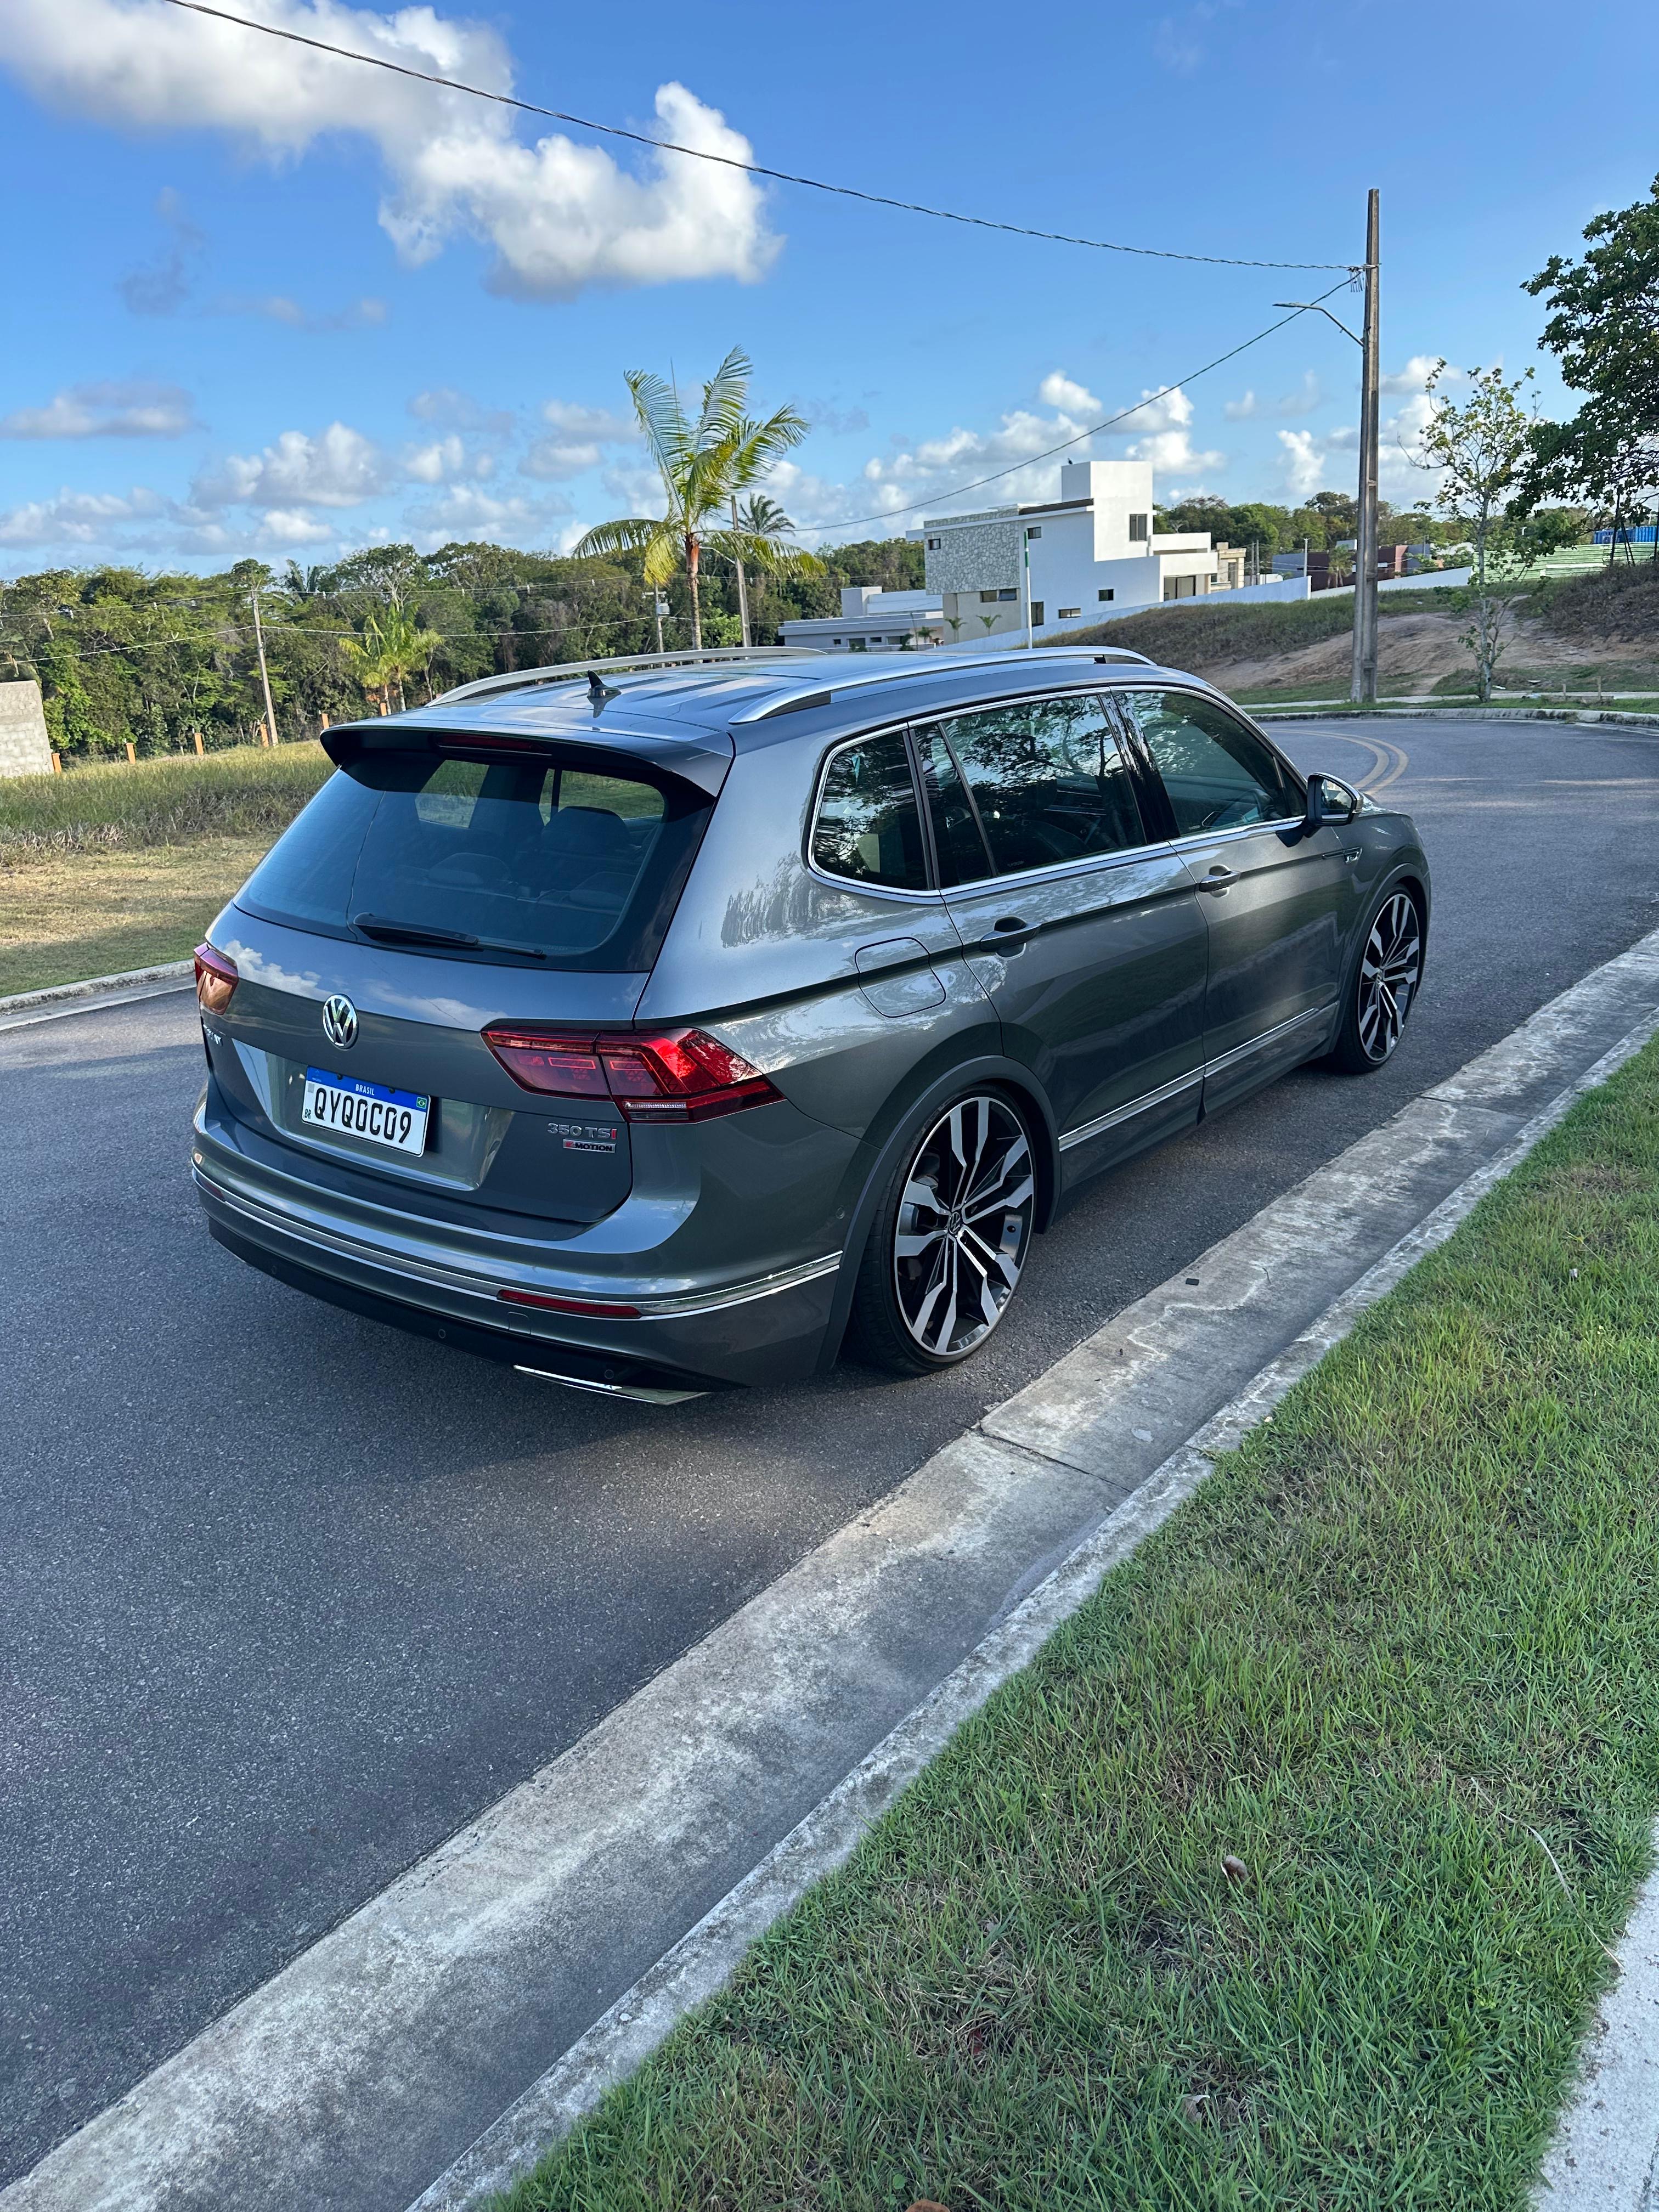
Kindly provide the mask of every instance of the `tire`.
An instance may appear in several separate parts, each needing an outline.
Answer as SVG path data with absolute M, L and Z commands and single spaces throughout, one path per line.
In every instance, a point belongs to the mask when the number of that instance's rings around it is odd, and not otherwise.
M 1400 887 L 1384 894 L 1369 920 L 1355 971 L 1349 982 L 1340 1030 L 1328 1059 L 1338 1070 L 1350 1073 L 1370 1073 L 1386 1065 L 1397 1046 L 1421 979 L 1423 953 L 1423 922 L 1420 905 L 1413 892 Z
M 978 1352 L 1000 1321 L 1018 1287 L 1033 1231 L 1036 1194 L 1031 1127 L 1024 1113 L 1007 1094 L 989 1089 L 967 1091 L 931 1115 L 922 1133 L 906 1143 L 878 1206 L 863 1255 L 852 1310 L 848 1343 L 854 1358 L 893 1372 L 916 1376 L 956 1366 Z

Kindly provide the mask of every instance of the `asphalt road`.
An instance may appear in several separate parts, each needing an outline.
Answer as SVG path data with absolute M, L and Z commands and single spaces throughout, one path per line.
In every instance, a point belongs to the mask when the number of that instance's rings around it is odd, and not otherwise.
M 982 1358 L 953 1376 L 906 1383 L 845 1368 L 823 1383 L 657 1411 L 575 1396 L 317 1304 L 240 1266 L 209 1241 L 185 1173 L 187 1121 L 201 1077 L 194 1002 L 182 994 L 0 1034 L 0 1122 L 9 1132 L 0 1201 L 0 2182 L 19 2172 L 390 1878 L 566 1745 L 796 1559 L 1116 1311 L 1659 921 L 1659 738 L 1560 726 L 1401 723 L 1279 727 L 1298 761 L 1371 784 L 1418 816 L 1436 876 L 1428 986 L 1395 1061 L 1369 1080 L 1304 1069 L 1243 1107 L 1093 1184 L 1038 1248 L 1019 1303 Z

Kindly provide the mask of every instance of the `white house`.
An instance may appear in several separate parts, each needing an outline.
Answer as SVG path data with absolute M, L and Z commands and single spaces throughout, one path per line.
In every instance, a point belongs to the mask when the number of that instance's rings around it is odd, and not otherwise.
M 842 614 L 835 617 L 787 619 L 779 624 L 781 643 L 831 652 L 927 648 L 942 644 L 945 636 L 940 595 L 936 590 L 884 591 L 877 586 L 863 586 L 842 588 Z
M 936 595 L 949 643 L 968 645 L 1028 627 L 1034 631 L 1061 635 L 1068 626 L 1092 624 L 1128 611 L 1244 586 L 1244 556 L 1235 549 L 1213 546 L 1208 532 L 1158 533 L 1153 532 L 1153 471 L 1148 462 L 1083 460 L 1062 464 L 1059 499 L 931 520 L 909 535 L 924 542 L 928 592 Z M 1030 572 L 1022 571 L 1022 539 Z

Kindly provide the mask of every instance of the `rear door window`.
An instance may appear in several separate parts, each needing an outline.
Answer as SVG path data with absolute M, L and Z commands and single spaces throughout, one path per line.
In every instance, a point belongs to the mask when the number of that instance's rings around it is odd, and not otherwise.
M 941 749 L 957 763 L 996 871 L 1004 875 L 1133 848 L 1146 842 L 1129 771 L 1105 707 L 1097 697 L 1072 696 L 1061 699 L 1019 702 L 953 717 L 921 733 L 925 751 L 936 768 Z M 951 805 L 951 786 L 940 784 L 935 813 L 941 856 L 960 872 L 955 880 L 969 880 L 974 850 L 960 802 Z
M 365 752 L 338 770 L 268 855 L 237 902 L 253 913 L 307 928 L 465 958 L 631 973 L 651 966 L 712 805 L 707 794 L 671 775 L 602 757 L 551 755 L 529 761 L 423 752 Z

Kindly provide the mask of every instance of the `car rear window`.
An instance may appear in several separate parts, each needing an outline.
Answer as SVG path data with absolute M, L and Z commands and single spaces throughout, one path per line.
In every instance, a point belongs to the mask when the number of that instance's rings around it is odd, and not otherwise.
M 236 901 L 253 915 L 315 931 L 475 961 L 638 973 L 652 965 L 714 801 L 674 775 L 592 752 L 539 754 L 532 762 L 447 752 L 366 751 L 342 766 L 283 836 Z

